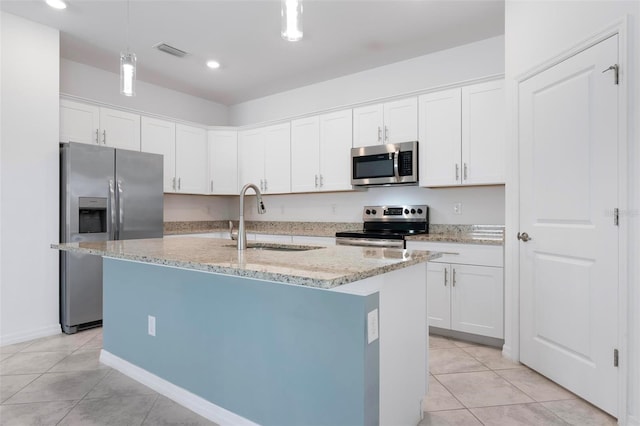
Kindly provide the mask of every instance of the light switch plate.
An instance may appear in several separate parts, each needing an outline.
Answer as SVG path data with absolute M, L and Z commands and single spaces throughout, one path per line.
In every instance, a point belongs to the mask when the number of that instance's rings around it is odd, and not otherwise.
M 367 314 L 367 335 L 369 344 L 373 342 L 379 338 L 379 328 L 378 309 L 374 309 Z
M 155 316 L 148 315 L 148 334 L 151 336 L 155 336 L 156 334 L 156 320 Z

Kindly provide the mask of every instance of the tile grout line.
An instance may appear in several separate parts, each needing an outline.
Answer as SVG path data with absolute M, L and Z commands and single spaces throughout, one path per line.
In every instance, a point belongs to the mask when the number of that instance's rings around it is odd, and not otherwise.
M 153 403 L 150 408 L 145 415 L 140 424 L 140 426 L 144 425 L 145 422 L 151 412 L 156 405 L 160 397 L 160 393 L 156 393 L 155 399 Z

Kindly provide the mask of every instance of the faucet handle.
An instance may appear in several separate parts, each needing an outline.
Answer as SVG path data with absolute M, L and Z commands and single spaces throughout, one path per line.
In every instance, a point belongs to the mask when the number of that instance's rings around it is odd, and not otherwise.
M 230 219 L 229 221 L 229 233 L 231 240 L 235 240 L 234 241 L 238 239 L 238 234 L 237 229 L 235 232 L 234 229 L 233 223 Z

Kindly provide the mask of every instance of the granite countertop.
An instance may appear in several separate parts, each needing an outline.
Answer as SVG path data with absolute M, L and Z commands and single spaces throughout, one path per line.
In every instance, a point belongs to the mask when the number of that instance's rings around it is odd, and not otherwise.
M 277 251 L 265 249 L 248 249 L 240 256 L 234 243 L 228 240 L 191 237 L 168 238 L 53 244 L 52 248 L 68 251 L 197 270 L 320 288 L 328 289 L 420 263 L 440 257 L 441 253 L 425 251 L 339 246 L 328 247 L 263 244 L 261 246 L 282 247 L 315 248 L 307 251 Z
M 429 224 L 429 234 L 407 237 L 408 241 L 442 242 L 468 244 L 495 245 L 504 245 L 504 225 L 455 225 Z M 259 234 L 334 237 L 336 232 L 362 229 L 362 223 L 337 222 L 306 222 L 246 221 L 247 232 Z M 165 235 L 184 235 L 200 233 L 223 232 L 228 232 L 228 221 L 180 222 L 165 222 Z M 234 226 L 237 230 L 238 223 L 234 221 Z
M 465 244 L 496 245 L 503 245 L 504 241 L 504 225 L 431 225 L 430 227 L 430 233 L 407 237 L 407 241 L 436 242 L 441 242 Z

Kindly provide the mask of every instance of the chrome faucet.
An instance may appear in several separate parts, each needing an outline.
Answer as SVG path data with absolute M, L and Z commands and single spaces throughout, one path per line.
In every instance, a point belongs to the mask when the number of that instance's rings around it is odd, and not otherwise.
M 257 198 L 257 208 L 259 214 L 264 214 L 266 210 L 262 200 L 262 195 L 258 187 L 253 184 L 249 183 L 244 186 L 240 192 L 240 200 L 239 225 L 237 239 L 237 246 L 238 252 L 247 249 L 246 231 L 244 221 L 244 199 L 246 191 L 250 188 L 252 188 L 256 194 Z

